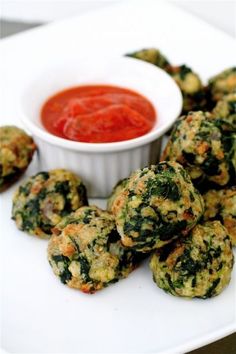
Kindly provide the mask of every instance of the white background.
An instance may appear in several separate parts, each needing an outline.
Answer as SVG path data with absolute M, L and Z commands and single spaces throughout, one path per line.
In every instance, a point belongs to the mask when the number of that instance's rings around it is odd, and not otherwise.
M 69 0 L 65 1 L 51 0 L 13 0 L 0 0 L 1 6 L 1 17 L 10 20 L 19 20 L 31 22 L 40 22 L 56 20 L 71 16 L 89 12 L 104 7 L 109 6 L 114 3 L 124 2 L 126 0 Z M 229 1 L 221 0 L 210 0 L 206 1 L 202 0 L 189 0 L 187 1 L 173 0 L 169 2 L 175 3 L 175 5 L 187 11 L 196 15 L 236 38 L 236 1 L 234 0 Z M 150 0 L 144 1 L 147 5 Z

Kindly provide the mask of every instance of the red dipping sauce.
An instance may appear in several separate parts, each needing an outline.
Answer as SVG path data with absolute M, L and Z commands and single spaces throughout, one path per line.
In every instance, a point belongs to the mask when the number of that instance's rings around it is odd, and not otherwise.
M 54 135 L 70 140 L 91 143 L 102 143 L 117 142 L 136 138 L 149 132 L 153 127 L 156 121 L 156 112 L 149 100 L 134 91 L 114 86 L 102 85 L 88 85 L 86 86 L 80 86 L 68 89 L 58 93 L 48 99 L 42 108 L 41 115 L 42 123 L 47 130 Z

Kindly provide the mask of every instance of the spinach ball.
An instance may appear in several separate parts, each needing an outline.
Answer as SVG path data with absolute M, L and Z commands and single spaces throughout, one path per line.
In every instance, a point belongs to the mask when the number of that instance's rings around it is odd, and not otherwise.
M 211 78 L 208 82 L 208 86 L 209 96 L 211 100 L 215 103 L 223 98 L 223 96 L 234 92 L 236 89 L 236 67 L 232 67 L 225 70 Z
M 107 210 L 111 212 L 112 212 L 113 206 L 113 204 L 119 194 L 123 191 L 126 186 L 128 182 L 128 178 L 126 178 L 124 179 L 119 181 L 115 186 L 112 191 L 112 192 L 107 201 Z
M 206 299 L 220 294 L 230 281 L 234 260 L 231 242 L 226 230 L 218 220 L 197 225 L 191 232 L 189 236 L 169 245 L 165 246 L 153 254 L 150 263 L 150 267 L 153 273 L 153 279 L 160 288 L 169 293 L 176 296 L 193 298 L 196 297 Z
M 141 252 L 147 252 L 155 248 L 161 247 L 167 243 L 180 236 L 185 236 L 201 217 L 204 211 L 203 199 L 200 194 L 194 187 L 188 174 L 181 165 L 175 162 L 162 162 L 157 165 L 153 165 L 136 171 L 131 175 L 127 184 L 123 191 L 117 196 L 112 205 L 112 212 L 115 216 L 117 229 L 121 237 L 122 243 L 126 246 Z
M 219 190 L 210 190 L 203 195 L 205 206 L 204 220 L 220 220 L 227 230 L 232 242 L 233 246 L 236 246 L 236 186 Z
M 162 54 L 160 50 L 153 48 L 149 48 L 147 49 L 143 49 L 132 53 L 126 54 L 126 56 L 142 60 L 152 64 L 162 69 L 167 70 L 167 69 L 170 65 L 169 60 Z
M 212 113 L 214 117 L 223 119 L 232 124 L 233 127 L 236 132 L 236 88 L 234 93 L 225 96 L 219 101 L 218 101 L 215 107 L 212 112 Z
M 179 87 L 182 93 L 183 97 L 183 108 L 182 113 L 184 114 L 191 110 L 196 110 L 205 109 L 207 106 L 207 102 L 206 89 L 203 85 L 199 75 L 194 72 L 191 68 L 184 64 L 177 66 L 173 66 L 165 56 L 161 52 L 159 49 L 151 48 L 143 49 L 126 55 L 127 56 L 142 60 L 150 63 L 162 69 L 168 73 L 175 81 Z
M 82 207 L 73 213 L 65 217 L 53 230 L 54 233 L 49 242 L 48 249 L 48 256 L 49 262 L 55 274 L 59 277 L 62 282 L 70 287 L 78 289 L 86 293 L 93 293 L 123 278 L 127 277 L 138 264 L 141 258 L 134 251 L 125 249 L 122 245 L 118 234 L 115 227 L 114 217 L 109 213 L 94 206 Z
M 13 126 L 2 126 L 0 129 L 0 192 L 4 191 L 22 175 L 27 168 L 32 159 L 36 146 L 32 138 L 26 134 L 23 130 L 17 127 Z
M 176 123 L 163 154 L 162 160 L 172 161 L 176 161 L 180 163 L 187 169 L 194 184 L 201 190 L 216 188 L 222 188 L 222 187 L 235 184 L 236 178 L 236 135 L 231 124 L 219 119 L 213 119 L 210 113 L 199 112 L 190 112 L 185 116 L 181 117 Z
M 56 169 L 48 172 L 41 172 L 27 179 L 17 190 L 14 196 L 13 200 L 12 217 L 15 221 L 18 228 L 27 232 L 32 235 L 43 237 L 50 236 L 52 233 L 51 229 L 65 216 L 79 208 L 81 206 L 88 204 L 86 189 L 80 178 L 69 171 L 61 169 Z
M 205 109 L 207 104 L 206 97 L 206 91 L 198 74 L 197 74 L 189 67 L 185 65 L 181 65 L 179 66 L 169 66 L 167 71 L 172 77 L 175 81 L 179 87 L 182 93 L 183 99 L 183 103 L 182 114 L 185 114 L 190 111 L 197 110 Z

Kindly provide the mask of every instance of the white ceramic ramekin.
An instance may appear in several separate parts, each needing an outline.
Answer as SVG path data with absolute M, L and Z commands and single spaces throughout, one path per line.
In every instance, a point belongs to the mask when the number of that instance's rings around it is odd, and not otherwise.
M 158 161 L 160 151 L 161 137 L 170 127 L 181 112 L 182 104 L 181 92 L 171 77 L 162 70 L 150 64 L 136 59 L 122 57 L 116 59 L 106 60 L 102 58 L 93 58 L 93 61 L 83 60 L 72 60 L 52 67 L 45 71 L 36 79 L 32 80 L 23 91 L 20 100 L 20 114 L 25 127 L 31 132 L 39 150 L 39 170 L 47 170 L 57 168 L 63 168 L 71 170 L 81 176 L 88 189 L 88 196 L 93 197 L 107 197 L 116 183 L 121 179 L 126 177 L 134 170 Z M 61 90 L 83 84 L 105 84 L 118 86 L 131 89 L 147 97 L 153 105 L 157 113 L 157 122 L 153 129 L 145 135 L 131 140 L 113 143 L 84 143 L 67 140 L 55 136 L 46 131 L 40 120 L 40 113 L 43 103 L 51 96 Z

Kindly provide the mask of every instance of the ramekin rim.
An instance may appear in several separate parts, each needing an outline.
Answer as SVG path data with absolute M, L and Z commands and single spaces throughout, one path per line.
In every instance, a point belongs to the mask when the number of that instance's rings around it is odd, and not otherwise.
M 83 152 L 92 153 L 97 153 L 101 152 L 105 153 L 109 153 L 117 151 L 124 151 L 129 150 L 145 145 L 154 141 L 158 138 L 162 136 L 172 125 L 180 114 L 182 109 L 183 99 L 181 92 L 178 86 L 174 80 L 161 68 L 155 67 L 155 70 L 161 71 L 165 75 L 169 76 L 171 84 L 175 86 L 176 90 L 176 97 L 178 104 L 178 110 L 177 108 L 175 116 L 162 126 L 158 126 L 147 133 L 139 137 L 132 139 L 117 142 L 105 143 L 90 143 L 74 141 L 62 138 L 54 135 L 39 127 L 33 122 L 24 114 L 20 108 L 21 100 L 18 101 L 20 119 L 30 133 L 52 145 L 69 150 L 79 151 Z M 137 61 L 148 67 L 153 67 L 153 64 L 141 61 L 138 59 L 126 57 L 120 57 L 123 59 L 133 60 L 137 62 Z

